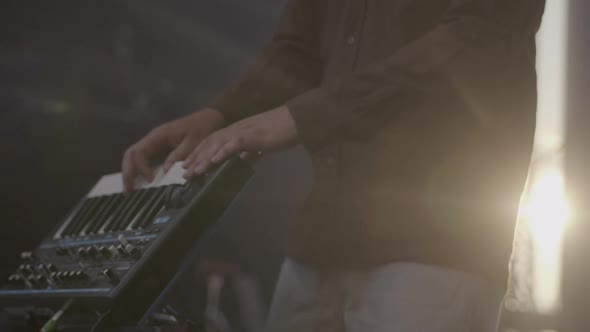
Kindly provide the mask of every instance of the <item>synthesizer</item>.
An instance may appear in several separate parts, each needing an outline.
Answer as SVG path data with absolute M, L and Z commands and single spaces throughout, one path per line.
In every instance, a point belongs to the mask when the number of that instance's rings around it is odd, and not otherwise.
M 193 243 L 198 239 L 207 226 L 216 222 L 253 173 L 249 163 L 236 158 L 222 164 L 204 176 L 188 181 L 181 177 L 184 171 L 178 162 L 165 174 L 160 170 L 154 181 L 148 183 L 138 180 L 134 191 L 124 194 L 121 173 L 103 176 L 88 193 L 36 249 L 21 254 L 21 264 L 0 285 L 0 306 L 39 306 L 56 307 L 71 299 L 75 301 L 77 308 L 87 307 L 92 310 L 108 310 L 122 313 L 122 320 L 135 320 L 139 318 L 175 274 L 178 265 Z

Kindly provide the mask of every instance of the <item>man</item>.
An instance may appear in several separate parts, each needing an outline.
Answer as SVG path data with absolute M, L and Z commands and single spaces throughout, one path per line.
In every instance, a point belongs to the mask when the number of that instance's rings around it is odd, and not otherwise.
M 282 269 L 268 321 L 268 331 L 495 331 L 497 316 L 504 292 L 518 203 L 527 172 L 534 132 L 536 97 L 535 38 L 545 3 L 541 0 L 291 0 L 271 42 L 242 78 L 199 112 L 158 127 L 127 151 L 123 161 L 124 180 L 129 188 L 135 175 L 153 176 L 148 161 L 167 154 L 165 167 L 183 159 L 187 178 L 202 174 L 211 166 L 243 152 L 267 152 L 302 143 L 312 155 L 317 180 L 298 219 L 292 225 L 287 259 Z

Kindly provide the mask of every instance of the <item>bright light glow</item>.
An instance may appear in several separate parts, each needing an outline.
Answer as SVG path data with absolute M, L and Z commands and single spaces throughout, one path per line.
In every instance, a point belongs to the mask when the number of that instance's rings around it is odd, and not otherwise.
M 521 208 L 522 215 L 529 223 L 538 240 L 542 243 L 552 241 L 561 234 L 565 226 L 566 221 L 568 217 L 568 208 L 565 196 L 564 187 L 564 180 L 561 172 L 556 168 L 551 170 L 547 170 L 536 179 L 531 188 L 530 193 Z
M 553 313 L 559 310 L 561 293 L 561 274 L 562 236 L 569 213 L 564 190 L 564 181 L 561 171 L 558 167 L 550 167 L 537 176 L 532 185 L 529 194 L 521 206 L 521 217 L 529 223 L 534 239 L 534 266 L 535 276 L 533 284 L 535 305 L 538 311 L 545 313 Z
M 556 313 L 561 307 L 561 277 L 562 237 L 568 216 L 568 209 L 564 186 L 561 149 L 564 141 L 564 135 L 567 39 L 567 17 L 569 0 L 548 0 L 543 25 L 538 36 L 538 70 L 539 106 L 537 114 L 537 130 L 529 185 L 530 189 L 523 199 L 521 207 L 521 216 L 529 225 L 532 232 L 534 245 L 534 272 L 533 293 L 536 309 L 541 313 Z

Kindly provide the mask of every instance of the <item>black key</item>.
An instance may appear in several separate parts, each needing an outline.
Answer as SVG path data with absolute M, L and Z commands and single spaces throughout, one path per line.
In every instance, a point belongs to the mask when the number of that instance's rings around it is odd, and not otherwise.
M 136 220 L 141 212 L 146 206 L 151 199 L 154 194 L 158 190 L 155 188 L 149 188 L 141 195 L 130 210 L 125 218 L 125 222 L 121 225 L 120 230 L 127 229 L 132 222 L 136 221 Z
M 140 223 L 138 223 L 138 228 L 144 228 L 148 226 L 160 212 L 164 209 L 166 201 L 165 199 L 167 195 L 167 192 L 171 186 L 167 186 L 163 188 L 165 190 L 160 191 L 158 196 L 148 211 L 144 214 Z
M 120 212 L 126 202 L 129 195 L 121 194 L 116 194 L 116 199 L 113 203 L 109 208 L 110 209 L 106 213 L 104 221 L 101 222 L 101 224 L 97 230 L 98 233 L 108 232 L 117 216 Z
M 113 194 L 111 200 L 104 210 L 99 218 L 90 231 L 92 233 L 97 233 L 107 222 L 110 216 L 112 215 L 123 200 L 123 194 Z
M 91 199 L 91 201 L 89 207 L 86 211 L 86 213 L 80 216 L 80 222 L 76 224 L 76 227 L 72 229 L 72 236 L 78 236 L 87 224 L 92 216 L 94 215 L 97 209 L 100 204 L 101 200 L 102 197 L 95 197 Z
M 109 218 L 107 222 L 108 225 L 105 228 L 104 232 L 109 232 L 113 230 L 117 225 L 117 223 L 120 218 L 122 214 L 124 214 L 128 207 L 130 203 L 136 194 L 138 192 L 131 192 L 133 193 L 125 194 L 123 196 L 123 200 L 115 211 Z
M 144 223 L 146 223 L 145 219 L 152 208 L 157 202 L 160 198 L 166 189 L 166 187 L 158 187 L 153 193 L 149 199 L 142 208 L 143 209 L 139 212 L 134 224 L 133 225 L 132 229 L 136 229 L 141 228 Z
M 68 225 L 64 230 L 61 235 L 62 236 L 68 236 L 72 234 L 72 229 L 76 227 L 76 223 L 80 222 L 80 216 L 86 212 L 86 211 L 89 207 L 91 202 L 89 201 L 92 199 L 85 199 L 80 205 L 76 211 L 74 211 L 70 221 Z
M 96 210 L 96 213 L 90 218 L 81 232 L 85 235 L 86 234 L 91 234 L 91 230 L 98 221 L 104 212 L 104 211 L 108 206 L 113 198 L 113 194 L 108 196 L 103 196 L 101 197 L 99 205 Z
M 120 194 L 112 194 L 114 195 L 109 195 L 107 199 L 103 204 L 99 210 L 89 226 L 85 231 L 88 234 L 95 234 L 101 227 L 104 223 L 108 217 L 110 212 L 113 210 L 113 206 L 120 198 Z
M 85 225 L 87 221 L 87 217 L 91 214 L 94 207 L 96 206 L 98 199 L 97 197 L 93 197 L 88 199 L 88 205 L 76 218 L 76 222 L 74 226 L 71 230 L 69 235 L 71 236 L 75 236 L 82 230 Z
M 76 215 L 73 226 L 70 230 L 67 235 L 72 236 L 76 236 L 77 233 L 83 226 L 87 216 L 96 202 L 96 198 L 95 197 L 93 198 L 89 198 L 85 207 L 81 210 L 79 214 Z
M 126 212 L 122 217 L 120 222 L 115 230 L 124 230 L 128 224 L 132 222 L 135 216 L 141 207 L 144 198 L 149 190 L 140 190 Z
M 89 230 L 96 221 L 96 220 L 107 205 L 109 200 L 111 199 L 111 196 L 99 196 L 101 197 L 97 197 L 97 201 L 96 205 L 93 209 L 92 215 L 88 215 L 87 220 L 84 225 L 84 227 L 80 230 L 79 235 L 84 235 L 89 234 Z
M 145 190 L 138 190 L 132 194 L 132 198 L 124 212 L 120 215 L 112 231 L 116 231 L 121 230 L 123 225 L 127 223 L 128 223 L 128 217 L 133 210 L 135 206 L 137 203 L 145 193 Z

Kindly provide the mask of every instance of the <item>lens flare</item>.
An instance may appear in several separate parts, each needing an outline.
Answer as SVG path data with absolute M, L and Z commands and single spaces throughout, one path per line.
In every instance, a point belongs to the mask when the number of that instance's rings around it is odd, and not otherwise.
M 529 224 L 533 237 L 533 243 L 535 252 L 533 266 L 534 266 L 533 295 L 536 309 L 542 313 L 556 313 L 561 307 L 561 272 L 562 236 L 565 228 L 569 213 L 565 191 L 563 174 L 557 166 L 543 171 L 533 179 L 530 191 L 523 201 L 521 208 L 521 217 Z

